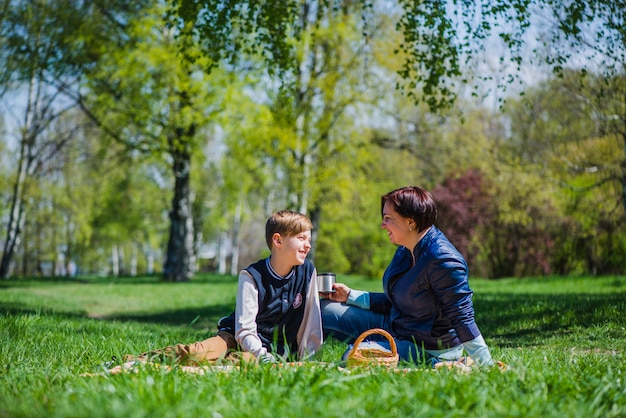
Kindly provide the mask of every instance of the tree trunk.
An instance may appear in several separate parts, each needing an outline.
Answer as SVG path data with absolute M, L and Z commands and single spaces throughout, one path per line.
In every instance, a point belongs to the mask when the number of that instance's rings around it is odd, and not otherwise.
M 218 274 L 226 274 L 227 249 L 226 243 L 228 239 L 227 232 L 222 232 L 219 238 L 217 258 L 218 258 Z
M 190 200 L 190 175 L 191 157 L 188 151 L 172 152 L 175 181 L 174 194 L 172 201 L 172 208 L 170 212 L 170 234 L 168 242 L 166 258 L 163 271 L 163 278 L 167 281 L 187 281 L 193 276 L 195 263 L 194 237 L 192 211 L 192 206 Z
M 143 247 L 144 249 L 144 253 L 146 260 L 146 272 L 149 276 L 150 275 L 154 273 L 154 261 L 155 257 L 154 255 L 154 251 L 151 245 L 148 243 Z
M 17 174 L 10 203 L 10 209 L 0 267 L 0 278 L 7 278 L 10 273 L 10 268 L 13 257 L 20 240 L 20 235 L 23 229 L 24 223 L 25 207 L 24 203 L 27 195 L 29 180 L 34 177 L 41 168 L 41 149 L 46 147 L 45 134 L 50 125 L 62 115 L 68 108 L 61 111 L 56 111 L 54 103 L 59 92 L 47 95 L 42 75 L 43 69 L 38 68 L 36 63 L 28 69 L 31 71 L 26 106 L 24 114 L 24 122 L 20 129 L 21 134 L 20 141 L 20 148 Z M 55 152 L 59 151 L 66 141 L 62 140 L 54 145 Z M 46 158 L 51 159 L 54 154 L 48 154 Z
M 111 263 L 111 272 L 112 276 L 119 276 L 120 271 L 119 260 L 119 254 L 117 245 L 112 246 Z
M 313 230 L 311 232 L 312 235 L 311 240 L 311 248 L 308 257 L 311 261 L 315 261 L 315 256 L 319 234 L 319 227 L 321 223 L 321 207 L 319 204 L 315 204 L 313 208 L 310 210 L 309 217 L 312 222 L 314 226 Z
M 133 246 L 131 254 L 130 266 L 130 270 L 129 272 L 130 276 L 134 277 L 137 276 L 137 272 L 138 256 L 137 246 Z
M 13 188 L 13 193 L 11 197 L 11 206 L 2 256 L 0 263 L 0 278 L 8 278 L 10 271 L 10 265 L 16 248 L 18 244 L 21 231 L 23 227 L 24 219 L 24 200 L 26 184 L 33 159 L 33 143 L 35 138 L 31 132 L 35 117 L 36 109 L 36 93 L 35 82 L 33 79 L 29 86 L 29 96 L 25 119 L 25 127 L 24 132 L 20 141 L 20 152 L 18 164 L 18 173 Z
M 621 165 L 621 187 L 622 205 L 624 213 L 626 219 L 626 128 L 622 135 L 623 159 Z M 626 116 L 624 119 L 624 123 L 626 126 Z
M 125 260 L 125 256 L 124 247 L 122 246 L 116 246 L 118 254 L 118 260 L 119 270 L 117 275 L 120 276 L 125 276 L 127 273 L 126 265 Z
M 231 240 L 231 246 L 232 250 L 231 257 L 231 263 L 230 274 L 234 276 L 238 275 L 239 247 L 238 239 L 241 226 L 241 218 L 242 206 L 243 202 L 240 200 L 236 209 L 233 225 Z
M 65 235 L 66 247 L 64 255 L 65 271 L 66 277 L 71 277 L 74 275 L 73 262 L 73 253 L 74 249 L 72 240 L 73 232 L 72 222 L 69 216 L 66 219 L 66 231 Z
M 24 211 L 21 194 L 21 190 L 18 191 L 18 183 L 21 181 L 17 180 L 13 195 L 11 198 L 11 211 L 9 214 L 9 223 L 7 227 L 7 235 L 4 242 L 4 249 L 2 252 L 2 261 L 0 261 L 0 277 L 4 279 L 9 277 L 11 261 L 19 240 L 20 232 L 22 228 Z

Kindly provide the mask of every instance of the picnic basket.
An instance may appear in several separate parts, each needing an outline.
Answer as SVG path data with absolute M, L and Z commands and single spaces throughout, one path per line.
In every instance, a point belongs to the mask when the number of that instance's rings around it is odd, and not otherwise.
M 370 365 L 385 366 L 391 368 L 393 368 L 397 366 L 399 358 L 395 341 L 391 335 L 385 330 L 378 328 L 374 328 L 364 332 L 356 339 L 354 344 L 347 357 L 347 366 L 363 366 Z M 382 349 L 367 347 L 369 348 L 361 348 L 359 347 L 366 337 L 376 334 L 379 334 L 384 336 L 390 343 L 391 352 Z

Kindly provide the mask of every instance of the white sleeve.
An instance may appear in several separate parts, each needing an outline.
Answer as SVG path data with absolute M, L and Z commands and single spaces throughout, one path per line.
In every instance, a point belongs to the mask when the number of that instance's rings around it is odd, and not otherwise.
M 297 334 L 297 340 L 299 349 L 298 352 L 300 359 L 305 359 L 314 355 L 318 352 L 323 342 L 323 336 L 320 303 L 315 268 L 310 279 L 310 285 L 306 297 L 306 304 L 303 319 Z
M 258 289 L 251 275 L 247 271 L 242 270 L 239 275 L 235 314 L 235 339 L 244 351 L 252 353 L 257 358 L 267 354 L 267 350 L 263 345 L 258 335 L 256 319 L 259 310 L 258 301 Z
M 464 348 L 470 357 L 480 366 L 490 366 L 494 364 L 494 363 L 487 345 L 482 336 L 482 334 L 476 338 L 470 341 L 463 343 Z

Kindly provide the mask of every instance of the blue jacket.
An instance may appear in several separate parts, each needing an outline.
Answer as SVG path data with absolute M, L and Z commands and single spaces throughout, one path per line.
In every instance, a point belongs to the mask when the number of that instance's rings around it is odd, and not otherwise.
M 310 283 L 314 270 L 313 263 L 307 259 L 304 264 L 295 266 L 293 276 L 288 279 L 278 277 L 269 269 L 269 257 L 250 265 L 246 270 L 251 273 L 258 289 L 259 309 L 256 319 L 258 335 L 264 347 L 271 351 L 271 347 L 276 344 L 275 351 L 282 356 L 287 353 L 285 346 L 289 347 L 289 352 L 298 353 L 297 336 L 298 331 L 303 321 L 306 303 L 311 303 L 306 300 Z
M 464 258 L 439 229 L 433 225 L 415 247 L 414 252 L 416 263 L 411 268 L 412 258 L 409 249 L 401 246 L 397 250 L 383 277 L 383 285 L 384 293 L 370 293 L 370 310 L 390 315 L 394 337 L 401 340 L 413 340 L 427 349 L 436 350 L 454 347 L 480 336 L 480 332 L 474 318 L 474 310 L 472 300 L 473 293 L 468 284 L 468 269 Z

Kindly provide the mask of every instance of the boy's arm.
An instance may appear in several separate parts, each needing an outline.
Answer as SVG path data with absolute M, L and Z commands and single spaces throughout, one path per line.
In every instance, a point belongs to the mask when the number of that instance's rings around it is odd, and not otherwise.
M 235 339 L 242 349 L 244 351 L 252 353 L 257 358 L 261 357 L 267 354 L 267 350 L 263 346 L 257 332 L 256 317 L 259 309 L 258 304 L 258 290 L 254 281 L 250 274 L 246 271 L 242 270 L 239 275 L 235 314 Z
M 323 342 L 323 334 L 322 327 L 321 312 L 316 274 L 315 268 L 310 279 L 310 283 L 306 298 L 305 310 L 303 320 L 300 326 L 297 334 L 298 352 L 300 359 L 305 359 L 314 355 L 320 348 Z

